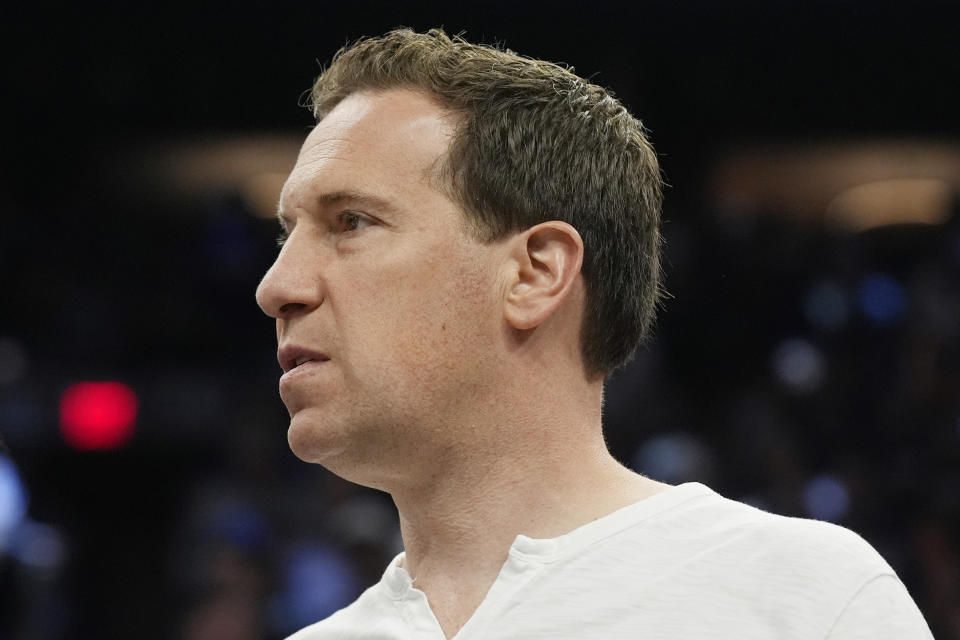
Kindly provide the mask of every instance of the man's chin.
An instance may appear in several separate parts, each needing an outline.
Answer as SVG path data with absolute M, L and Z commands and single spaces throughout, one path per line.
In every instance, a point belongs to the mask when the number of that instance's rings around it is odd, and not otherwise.
M 345 448 L 345 444 L 338 430 L 327 424 L 310 416 L 310 410 L 296 412 L 291 418 L 287 433 L 288 444 L 293 454 L 303 461 L 310 463 L 323 464 Z
M 288 444 L 294 455 L 304 462 L 320 465 L 332 473 L 350 482 L 387 492 L 387 484 L 384 472 L 391 468 L 388 459 L 369 446 L 369 440 L 361 437 L 362 429 L 356 424 L 338 423 L 329 419 L 329 412 L 315 409 L 295 413 L 291 419 L 287 434 Z

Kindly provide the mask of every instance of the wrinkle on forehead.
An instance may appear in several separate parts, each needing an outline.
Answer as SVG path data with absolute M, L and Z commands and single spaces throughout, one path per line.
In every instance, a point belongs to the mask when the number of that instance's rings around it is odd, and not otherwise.
M 334 160 L 345 162 L 355 162 L 350 156 L 350 150 L 351 144 L 349 140 L 345 139 L 330 139 L 321 141 L 302 154 L 298 163 L 298 168 L 305 169 L 310 169 L 320 164 Z

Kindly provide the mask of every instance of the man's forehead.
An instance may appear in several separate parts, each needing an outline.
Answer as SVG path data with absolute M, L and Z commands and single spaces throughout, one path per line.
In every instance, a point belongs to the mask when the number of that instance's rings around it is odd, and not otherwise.
M 455 124 L 449 113 L 421 94 L 406 90 L 391 90 L 372 93 L 353 94 L 342 101 L 313 128 L 303 144 L 297 162 L 284 191 L 299 190 L 313 182 L 319 175 L 332 173 L 353 174 L 355 178 L 363 180 L 409 181 L 411 177 L 433 183 L 436 169 L 446 154 Z
M 342 100 L 315 126 L 305 140 L 301 153 L 317 150 L 323 152 L 328 150 L 337 151 L 350 144 L 372 144 L 385 148 L 399 146 L 405 152 L 425 152 L 432 155 L 441 154 L 446 151 L 456 125 L 455 118 L 451 112 L 423 93 L 405 89 L 380 90 L 353 93 Z

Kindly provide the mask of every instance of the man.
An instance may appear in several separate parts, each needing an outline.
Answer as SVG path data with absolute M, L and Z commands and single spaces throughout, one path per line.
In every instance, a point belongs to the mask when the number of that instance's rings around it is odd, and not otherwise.
M 342 50 L 313 87 L 317 125 L 307 139 L 281 196 L 282 249 L 257 291 L 258 304 L 277 321 L 280 392 L 290 414 L 288 441 L 296 455 L 357 483 L 388 491 L 398 508 L 405 551 L 353 605 L 292 636 L 298 640 L 337 638 L 769 638 L 930 637 L 924 621 L 893 571 L 860 537 L 830 524 L 777 517 L 725 499 L 696 483 L 672 488 L 627 470 L 608 454 L 600 429 L 604 377 L 628 359 L 647 332 L 658 296 L 660 174 L 642 126 L 610 94 L 557 66 L 450 38 L 438 29 L 423 35 L 400 29 Z

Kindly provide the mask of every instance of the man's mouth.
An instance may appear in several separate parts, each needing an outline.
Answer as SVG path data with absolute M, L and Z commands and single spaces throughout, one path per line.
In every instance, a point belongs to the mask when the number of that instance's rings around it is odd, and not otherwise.
M 294 345 L 286 345 L 278 349 L 277 356 L 278 361 L 285 374 L 286 373 L 308 362 L 321 362 L 328 361 L 329 357 L 322 353 Z

